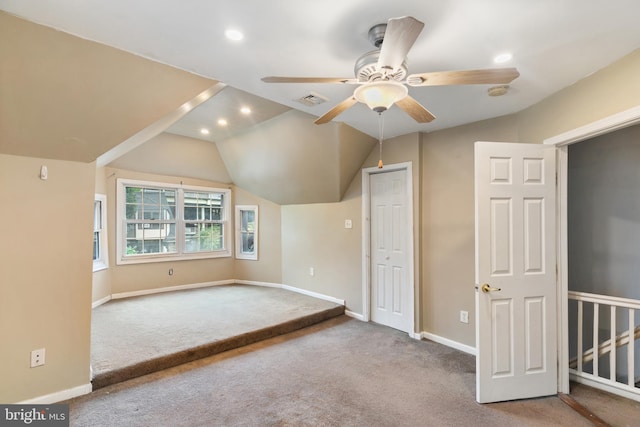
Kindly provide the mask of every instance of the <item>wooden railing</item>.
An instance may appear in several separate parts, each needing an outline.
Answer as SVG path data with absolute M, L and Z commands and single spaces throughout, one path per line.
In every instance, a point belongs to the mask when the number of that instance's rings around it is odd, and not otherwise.
M 579 292 L 569 291 L 569 299 L 577 301 L 577 318 L 575 324 L 577 328 L 577 356 L 571 360 L 569 365 L 571 377 L 574 381 L 583 383 L 629 398 L 640 401 L 640 388 L 636 386 L 640 379 L 635 371 L 636 359 L 640 357 L 635 350 L 636 340 L 640 339 L 640 325 L 636 325 L 636 320 L 640 322 L 640 304 L 638 300 Z M 585 349 L 583 344 L 585 327 L 585 314 L 592 314 L 592 343 L 596 343 L 591 348 Z M 626 346 L 627 364 L 626 369 L 618 369 L 617 363 L 618 348 Z M 609 355 L 609 371 L 608 376 L 600 376 L 600 357 Z M 622 334 L 616 334 L 618 328 L 617 320 L 627 309 L 627 323 L 619 329 L 626 329 Z M 609 324 L 603 328 L 600 319 L 601 307 L 608 307 L 609 319 Z M 626 382 L 617 381 L 618 373 L 626 371 Z M 600 337 L 600 330 L 609 330 L 608 336 Z M 591 372 L 585 372 L 584 367 L 590 363 Z M 591 310 L 585 310 L 589 305 L 593 306 Z M 606 313 L 608 309 L 601 310 Z

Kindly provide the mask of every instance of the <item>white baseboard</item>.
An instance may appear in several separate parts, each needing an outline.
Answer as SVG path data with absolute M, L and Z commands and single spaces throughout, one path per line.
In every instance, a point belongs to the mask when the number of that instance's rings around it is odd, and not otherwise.
M 419 334 L 420 338 L 424 338 L 464 352 L 476 356 L 476 348 L 440 336 L 430 333 L 424 331 Z
M 345 315 L 348 315 L 346 316 L 351 317 L 361 321 L 364 321 L 364 317 L 363 315 L 349 310 L 345 310 Z
M 153 294 L 176 291 L 200 288 L 215 286 L 226 285 L 236 283 L 236 281 L 231 279 L 232 280 L 227 280 L 208 282 L 175 286 L 169 287 L 158 288 L 136 291 L 117 293 L 111 295 L 111 299 L 118 299 Z
M 248 285 L 258 286 L 269 287 L 278 288 L 282 288 L 283 285 L 278 283 L 264 282 L 260 281 L 238 280 L 234 280 L 234 283 Z
M 309 296 L 328 301 L 333 302 L 340 305 L 345 305 L 345 301 L 343 300 L 322 294 L 294 287 L 287 285 L 281 285 L 282 289 L 288 290 Z
M 16 403 L 19 404 L 51 404 L 69 399 L 83 395 L 88 394 L 92 392 L 92 387 L 91 382 L 83 385 L 64 390 L 31 399 L 26 400 Z
M 109 295 L 105 297 L 93 302 L 92 305 L 92 309 L 97 307 L 111 300 L 113 296 Z
M 224 285 L 235 284 L 241 284 L 279 288 L 290 291 L 299 293 L 335 303 L 341 305 L 345 306 L 345 301 L 330 296 L 283 284 L 267 282 L 242 280 L 229 279 L 225 280 L 184 285 L 143 290 L 119 293 L 112 294 L 110 297 L 106 297 L 94 303 L 94 308 L 106 302 L 110 299 L 119 299 L 167 292 L 184 290 Z

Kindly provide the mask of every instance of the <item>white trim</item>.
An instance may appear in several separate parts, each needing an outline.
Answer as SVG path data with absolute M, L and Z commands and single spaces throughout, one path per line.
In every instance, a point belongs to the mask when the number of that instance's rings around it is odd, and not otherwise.
M 352 318 L 356 319 L 360 321 L 364 321 L 364 319 L 363 315 L 349 310 L 345 310 L 345 315 Z
M 107 214 L 107 196 L 104 194 L 96 193 L 94 196 L 94 233 L 99 231 L 99 251 L 100 255 L 98 259 L 93 260 L 93 273 L 107 269 L 108 269 L 108 245 Z M 95 202 L 100 202 L 100 230 L 95 229 Z
M 112 299 L 119 299 L 132 297 L 146 295 L 176 291 L 200 288 L 215 286 L 226 285 L 235 283 L 237 282 L 232 279 L 226 280 L 212 282 L 208 282 L 175 286 L 158 288 L 143 290 L 119 293 L 115 293 L 111 295 Z
M 22 401 L 16 403 L 18 404 L 51 404 L 87 394 L 92 393 L 92 387 L 91 382 L 83 385 L 41 396 L 35 398 L 29 399 Z
M 96 301 L 92 302 L 92 309 L 93 309 L 111 300 L 112 299 L 112 295 L 109 295 Z
M 371 260 L 370 247 L 370 176 L 374 174 L 383 173 L 401 170 L 406 170 L 407 215 L 407 240 L 408 244 L 407 255 L 407 260 L 408 280 L 411 285 L 410 301 L 409 306 L 410 311 L 409 315 L 412 320 L 409 332 L 405 331 L 411 336 L 416 335 L 415 304 L 415 288 L 416 288 L 414 268 L 414 232 L 413 211 L 414 207 L 413 192 L 413 183 L 412 162 L 404 162 L 396 164 L 385 165 L 383 169 L 372 167 L 362 169 L 362 222 L 363 226 L 362 233 L 362 251 L 363 255 L 362 264 L 362 292 L 363 302 L 362 313 L 363 321 L 370 321 L 370 264 Z
M 258 205 L 235 205 L 235 259 L 254 260 L 258 260 L 259 236 L 259 210 Z M 242 250 L 243 245 L 242 238 L 242 232 L 241 228 L 242 224 L 242 211 L 254 211 L 254 218 L 255 228 L 253 233 L 254 239 L 254 249 L 252 253 L 243 253 Z
M 232 192 L 230 188 L 225 188 L 185 185 L 181 183 L 161 182 L 131 179 L 127 178 L 118 178 L 116 182 L 116 265 L 122 265 L 204 259 L 233 257 L 232 212 Z M 165 219 L 166 224 L 175 224 L 175 252 L 167 253 L 162 252 L 146 254 L 126 255 L 126 240 L 127 221 L 125 212 L 126 206 L 126 186 L 168 190 L 175 191 L 176 207 L 175 217 L 171 220 Z M 218 221 L 223 227 L 224 248 L 220 250 L 197 252 L 187 252 L 185 246 L 186 239 L 185 232 L 185 224 L 191 221 L 184 219 L 184 192 L 194 192 L 217 193 L 222 194 L 222 211 L 223 217 Z
M 579 374 L 573 370 L 570 370 L 570 377 L 573 381 L 601 390 L 624 397 L 628 399 L 640 402 L 640 394 L 636 391 L 637 389 L 621 383 L 617 383 L 618 386 L 611 385 L 611 383 L 606 379 L 594 376 L 590 374 L 583 372 Z
M 228 85 L 218 82 L 212 86 L 185 103 L 175 110 L 167 114 L 158 120 L 98 157 L 96 160 L 96 166 L 101 167 L 105 166 L 144 143 L 160 134 L 195 108 L 225 88 Z
M 427 332 L 422 331 L 420 334 L 421 338 L 427 339 L 446 346 L 452 348 L 456 349 L 469 354 L 476 356 L 476 348 L 462 343 Z
M 557 264 L 558 268 L 558 338 L 563 340 L 559 341 L 558 352 L 558 392 L 570 393 L 569 384 L 570 374 L 568 366 L 569 355 L 568 342 L 568 226 L 567 211 L 568 191 L 567 187 L 568 167 L 568 146 L 607 133 L 640 123 L 640 105 L 629 109 L 546 139 L 542 142 L 547 145 L 555 145 L 558 149 L 557 167 L 558 179 L 558 226 L 556 231 L 558 244 Z
M 309 296 L 328 301 L 344 306 L 346 301 L 339 299 L 329 296 L 311 291 L 306 290 L 294 287 L 287 285 L 281 285 L 282 289 L 288 290 Z
M 588 124 L 546 139 L 542 143 L 549 145 L 563 146 L 568 145 L 588 139 L 639 123 L 640 123 L 640 105 L 639 105 Z
M 169 292 L 217 286 L 233 284 L 249 285 L 278 288 L 285 290 L 302 294 L 334 303 L 345 306 L 345 301 L 341 299 L 291 286 L 277 283 L 229 279 L 227 280 L 215 281 L 184 285 L 143 290 L 112 294 L 110 299 L 118 299 Z
M 239 284 L 250 285 L 267 287 L 282 288 L 283 284 L 278 283 L 266 282 L 259 281 L 241 280 L 234 280 L 234 283 Z

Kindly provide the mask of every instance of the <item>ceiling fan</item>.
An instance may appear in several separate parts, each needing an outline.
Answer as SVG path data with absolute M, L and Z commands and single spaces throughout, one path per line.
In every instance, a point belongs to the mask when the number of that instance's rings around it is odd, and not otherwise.
M 386 24 L 373 25 L 368 34 L 369 40 L 377 49 L 362 55 L 355 63 L 355 78 L 305 77 L 265 77 L 261 80 L 268 83 L 326 83 L 359 85 L 351 96 L 340 103 L 316 120 L 315 124 L 325 124 L 358 102 L 366 103 L 372 110 L 381 113 L 395 104 L 419 123 L 427 123 L 435 119 L 434 115 L 408 94 L 408 87 L 480 84 L 508 84 L 519 76 L 519 72 L 514 68 L 432 72 L 408 75 L 406 56 L 424 27 L 424 23 L 410 16 L 389 19 Z

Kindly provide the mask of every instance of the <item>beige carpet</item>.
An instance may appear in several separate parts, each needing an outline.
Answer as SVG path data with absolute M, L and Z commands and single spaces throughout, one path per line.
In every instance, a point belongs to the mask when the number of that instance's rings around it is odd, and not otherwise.
M 70 401 L 71 426 L 573 426 L 592 425 L 555 397 L 482 405 L 475 403 L 475 360 L 472 356 L 429 341 L 417 341 L 396 330 L 340 316 L 305 329 L 108 387 Z M 587 387 L 588 394 L 573 396 L 586 407 L 594 401 L 605 410 L 597 415 L 614 426 L 640 426 L 640 403 L 596 392 L 595 400 Z
M 225 285 L 116 300 L 111 301 L 94 309 L 92 315 L 91 359 L 93 374 L 92 382 L 94 389 L 174 366 L 296 330 L 344 313 L 344 306 L 279 288 L 245 285 Z

